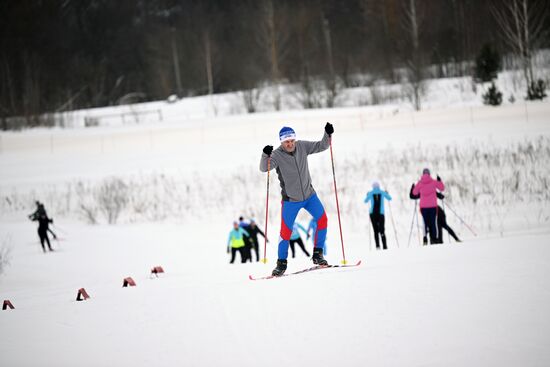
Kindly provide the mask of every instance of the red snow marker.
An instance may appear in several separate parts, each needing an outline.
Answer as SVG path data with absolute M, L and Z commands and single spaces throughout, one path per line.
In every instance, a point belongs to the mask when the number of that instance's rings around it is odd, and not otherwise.
M 132 278 L 130 277 L 126 277 L 128 278 L 124 278 L 123 285 L 123 287 L 134 286 L 136 286 L 136 284 Z
M 155 274 L 158 277 L 159 272 L 160 273 L 164 273 L 164 271 L 162 267 L 161 266 L 157 266 L 155 267 L 151 270 L 151 274 Z
M 10 301 L 11 300 L 4 300 L 2 310 L 6 310 L 9 306 L 10 309 L 14 309 L 14 307 Z
M 76 300 L 79 301 L 85 300 L 90 298 L 90 297 L 84 288 L 80 288 L 78 291 Z

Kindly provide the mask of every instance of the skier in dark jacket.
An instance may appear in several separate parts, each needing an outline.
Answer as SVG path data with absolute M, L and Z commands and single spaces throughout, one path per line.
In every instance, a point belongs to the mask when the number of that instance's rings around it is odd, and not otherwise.
M 45 215 L 47 218 L 47 214 L 44 205 L 38 201 L 34 202 L 36 203 L 37 208 L 34 213 L 33 213 L 28 216 L 30 220 L 35 220 L 34 217 L 38 217 L 40 215 Z M 57 238 L 56 234 L 52 231 L 52 229 L 48 227 L 47 231 L 51 233 L 53 237 L 53 239 L 57 239 Z
M 38 221 L 39 225 L 37 230 L 43 251 L 46 252 L 45 243 L 47 244 L 49 251 L 53 251 L 48 235 L 49 227 L 49 223 L 53 223 L 53 219 L 48 218 L 45 210 L 42 204 L 37 201 L 37 210 L 33 214 L 29 215 L 29 219 L 33 221 Z M 55 234 L 52 233 L 55 239 Z
M 442 207 L 438 205 L 437 208 L 437 220 L 438 236 L 436 242 L 442 244 L 443 242 L 443 229 L 447 230 L 450 235 L 458 242 L 462 242 L 457 236 L 451 227 L 447 224 L 445 212 Z M 413 183 L 410 190 L 409 197 L 414 200 L 419 199 L 421 195 L 414 195 L 413 191 L 415 184 Z M 426 225 L 424 227 L 424 235 L 423 240 L 425 246 L 427 243 L 427 235 L 428 229 Z M 436 194 L 438 199 L 442 200 L 446 197 L 442 193 L 438 192 Z
M 373 229 L 376 246 L 377 251 L 380 249 L 380 242 L 379 237 L 382 239 L 383 250 L 387 250 L 387 243 L 385 233 L 385 219 L 384 200 L 392 201 L 392 199 L 388 192 L 380 189 L 380 186 L 378 182 L 374 182 L 372 186 L 373 189 L 367 193 L 364 203 L 370 203 L 370 218 Z
M 260 162 L 260 172 L 266 172 L 270 169 L 276 169 L 281 188 L 282 200 L 281 226 L 277 265 L 271 275 L 280 276 L 286 271 L 289 245 L 293 226 L 298 213 L 302 208 L 306 210 L 314 217 L 318 224 L 314 241 L 313 262 L 318 265 L 329 265 L 323 256 L 327 230 L 327 217 L 324 209 L 312 185 L 308 164 L 308 155 L 321 152 L 329 148 L 331 135 L 334 131 L 332 124 L 326 123 L 323 138 L 319 141 L 296 141 L 295 131 L 289 127 L 283 127 L 278 134 L 281 144 L 277 149 L 273 150 L 273 146 L 269 145 L 264 147 Z
M 254 219 L 250 219 L 250 224 L 246 225 L 243 227 L 248 233 L 249 234 L 248 239 L 250 243 L 251 247 L 255 252 L 256 256 L 256 261 L 259 261 L 259 245 L 257 235 L 259 234 L 265 238 L 265 236 L 264 232 L 260 230 L 260 229 L 257 225 Z
M 243 250 L 243 251 L 245 258 L 245 262 L 249 261 L 252 262 L 252 256 L 251 251 L 253 246 L 252 239 L 251 239 L 248 231 L 249 223 L 249 222 L 245 220 L 243 216 L 239 216 L 239 227 L 243 228 L 247 232 L 244 236 L 243 239 L 245 246 Z

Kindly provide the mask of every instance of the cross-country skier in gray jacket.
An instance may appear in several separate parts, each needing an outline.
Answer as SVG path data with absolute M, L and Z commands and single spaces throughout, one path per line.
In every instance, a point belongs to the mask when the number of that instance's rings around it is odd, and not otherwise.
M 268 167 L 276 170 L 281 187 L 282 203 L 282 215 L 277 264 L 271 275 L 280 276 L 286 272 L 289 243 L 294 222 L 300 209 L 305 209 L 313 216 L 317 223 L 317 229 L 314 240 L 314 248 L 312 260 L 315 264 L 324 265 L 328 264 L 323 255 L 327 230 L 327 217 L 324 209 L 313 187 L 307 160 L 308 155 L 321 152 L 329 148 L 331 135 L 334 131 L 333 125 L 327 122 L 323 138 L 319 141 L 296 141 L 296 133 L 291 127 L 283 127 L 279 133 L 281 144 L 277 149 L 273 150 L 273 146 L 268 145 L 264 147 L 260 162 L 260 172 L 268 172 Z

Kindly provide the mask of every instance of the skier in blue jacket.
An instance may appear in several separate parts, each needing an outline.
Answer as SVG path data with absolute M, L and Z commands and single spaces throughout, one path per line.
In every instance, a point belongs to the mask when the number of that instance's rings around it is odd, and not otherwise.
M 372 190 L 367 193 L 364 203 L 370 203 L 370 215 L 371 223 L 373 228 L 376 247 L 379 251 L 380 247 L 380 242 L 379 237 L 381 237 L 383 248 L 385 251 L 387 247 L 385 232 L 384 199 L 391 201 L 392 199 L 388 192 L 381 190 L 378 182 L 374 182 L 372 186 Z

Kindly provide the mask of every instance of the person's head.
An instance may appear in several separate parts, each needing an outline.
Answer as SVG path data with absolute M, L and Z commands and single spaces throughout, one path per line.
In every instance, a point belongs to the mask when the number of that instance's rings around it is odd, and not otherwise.
M 428 168 L 424 168 L 422 172 L 422 175 L 430 175 L 430 170 Z
M 241 217 L 240 215 L 239 220 L 241 223 L 244 219 L 244 217 L 242 216 Z
M 236 229 L 240 228 L 239 227 L 239 222 L 235 221 L 233 223 L 233 227 Z
M 288 127 L 284 127 L 280 130 L 279 135 L 280 141 L 282 146 L 285 151 L 290 153 L 294 151 L 295 149 L 295 144 L 296 134 L 294 130 L 292 128 Z
M 256 225 L 255 219 L 251 219 L 250 221 L 250 225 L 251 227 L 255 227 Z
M 375 180 L 372 184 L 372 188 L 375 189 L 380 189 L 380 184 L 376 181 Z
M 41 205 L 41 203 L 37 200 L 36 199 L 35 203 L 37 207 Z

